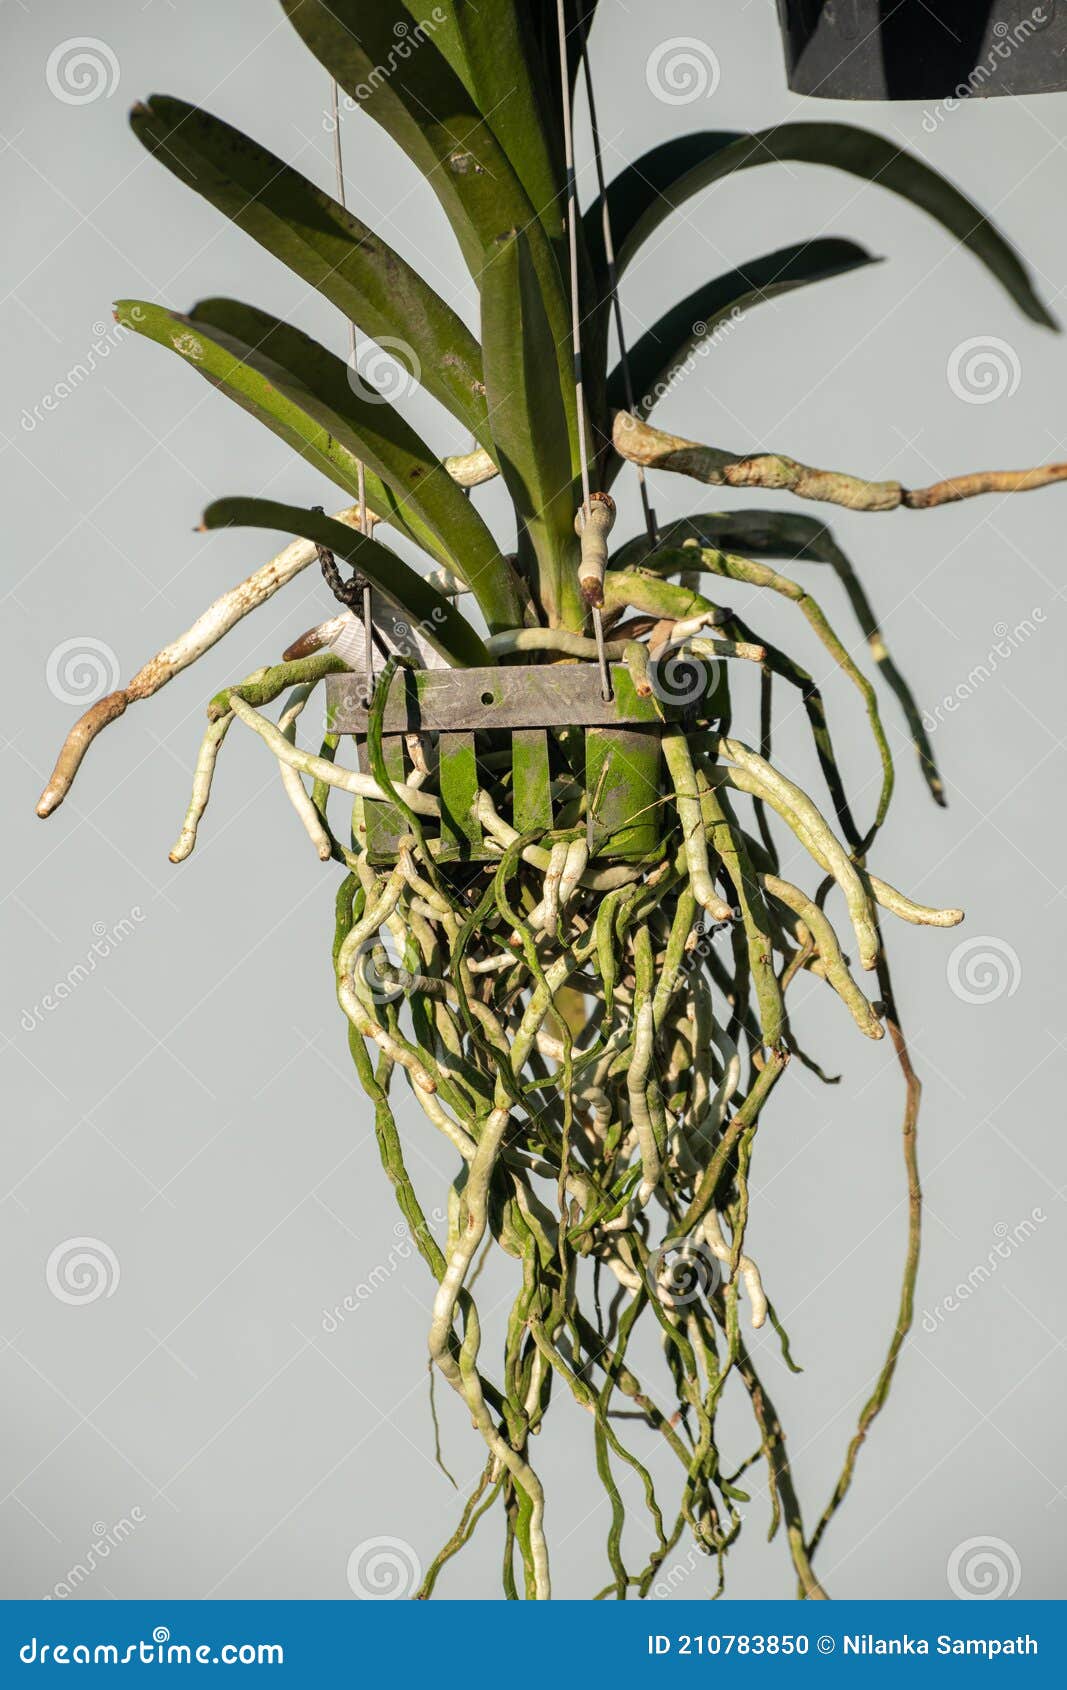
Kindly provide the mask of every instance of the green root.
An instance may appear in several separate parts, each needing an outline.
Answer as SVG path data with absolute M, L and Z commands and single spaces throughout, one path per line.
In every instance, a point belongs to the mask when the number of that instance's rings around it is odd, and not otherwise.
M 521 832 L 511 823 L 507 764 L 489 751 L 471 813 L 483 830 L 485 862 L 450 861 L 440 838 L 432 743 L 406 748 L 411 770 L 384 757 L 382 725 L 395 660 L 376 684 L 363 772 L 343 769 L 335 735 L 314 756 L 295 745 L 300 712 L 334 660 L 310 658 L 262 672 L 216 697 L 177 857 L 193 849 L 218 752 L 233 721 L 248 725 L 280 762 L 286 794 L 319 854 L 347 865 L 336 908 L 334 978 L 358 1080 L 374 1109 L 377 1147 L 402 1215 L 435 1286 L 428 1342 L 431 1364 L 458 1395 L 486 1450 L 486 1466 L 417 1593 L 424 1599 L 488 1514 L 503 1514 L 505 1596 L 550 1596 L 549 1503 L 530 1446 L 558 1401 L 588 1417 L 591 1461 L 604 1492 L 608 1583 L 601 1596 L 646 1597 L 685 1534 L 713 1570 L 713 1595 L 724 1589 L 728 1553 L 743 1528 L 737 1477 L 759 1459 L 766 1470 L 772 1537 L 781 1527 L 801 1595 L 825 1596 L 810 1560 L 847 1488 L 870 1423 L 883 1406 L 909 1319 L 918 1249 L 915 1211 L 895 1343 L 854 1439 L 834 1496 L 810 1535 L 803 1520 L 778 1417 L 746 1346 L 745 1329 L 771 1322 L 790 1370 L 789 1343 L 748 1242 L 752 1166 L 762 1122 L 792 1054 L 819 1070 L 790 1033 L 787 993 L 804 971 L 820 974 L 867 1037 L 880 1037 L 891 993 L 876 912 L 881 905 L 907 921 L 945 925 L 960 913 L 925 909 L 871 874 L 849 813 L 817 688 L 782 655 L 724 616 L 725 625 L 764 665 L 759 753 L 723 731 L 665 726 L 661 845 L 652 857 L 626 865 L 591 861 L 583 824 Z M 801 688 L 846 840 L 771 760 L 771 673 Z M 400 1083 L 456 1156 L 446 1238 L 437 1237 L 415 1186 L 391 1096 Z M 784 828 L 843 892 L 861 966 L 878 968 L 882 999 L 874 1005 L 857 986 L 819 891 L 808 893 L 779 874 L 776 829 Z M 326 811 L 340 789 L 357 811 L 369 797 L 391 804 L 408 831 L 388 863 L 357 849 L 359 814 L 338 835 Z M 489 1361 L 473 1283 L 494 1246 L 518 1271 L 501 1357 Z M 607 575 L 608 601 L 705 619 L 709 601 L 652 575 Z M 748 1399 L 760 1447 L 755 1457 L 723 1449 L 722 1402 L 736 1390 Z M 652 1327 L 660 1336 L 664 1367 L 654 1383 L 638 1376 L 627 1356 L 636 1331 Z M 637 1487 L 649 1542 L 636 1559 L 626 1508 Z M 647 646 L 624 641 L 635 684 L 652 685 Z M 566 784 L 571 751 L 564 733 L 551 753 Z M 740 576 L 733 562 L 717 572 L 782 591 L 781 578 Z M 259 711 L 293 686 L 277 727 Z M 820 630 L 813 602 L 797 599 Z

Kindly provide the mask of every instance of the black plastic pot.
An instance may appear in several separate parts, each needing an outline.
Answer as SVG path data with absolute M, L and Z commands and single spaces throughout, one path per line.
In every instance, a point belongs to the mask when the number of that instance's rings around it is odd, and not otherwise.
M 778 0 L 791 90 L 800 93 L 834 99 L 943 99 L 1061 91 L 1067 89 L 1067 0 Z

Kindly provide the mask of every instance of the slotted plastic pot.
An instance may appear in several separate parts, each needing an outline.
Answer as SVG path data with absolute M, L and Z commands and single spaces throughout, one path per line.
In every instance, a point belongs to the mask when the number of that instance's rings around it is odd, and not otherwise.
M 409 735 L 418 735 L 435 774 L 425 789 L 438 795 L 441 804 L 439 861 L 483 861 L 495 858 L 472 811 L 478 789 L 495 783 L 481 761 L 492 753 L 496 781 L 502 764 L 510 776 L 511 824 L 521 833 L 560 826 L 551 788 L 560 767 L 560 739 L 566 736 L 568 767 L 579 768 L 587 797 L 586 823 L 591 855 L 601 860 L 633 861 L 654 854 L 660 841 L 664 772 L 660 738 L 667 719 L 709 724 L 721 719 L 728 698 L 721 665 L 710 665 L 705 692 L 682 707 L 639 696 L 626 665 L 610 665 L 612 697 L 603 699 L 598 669 L 587 663 L 458 670 L 404 670 L 394 681 L 384 711 L 382 749 L 390 779 L 399 783 L 409 778 Z M 362 679 L 354 674 L 336 674 L 327 680 L 327 715 L 330 731 L 355 737 L 360 767 L 369 772 L 367 741 L 368 716 Z M 409 828 L 403 816 L 388 801 L 359 800 L 356 806 L 356 834 L 373 862 L 389 862 Z

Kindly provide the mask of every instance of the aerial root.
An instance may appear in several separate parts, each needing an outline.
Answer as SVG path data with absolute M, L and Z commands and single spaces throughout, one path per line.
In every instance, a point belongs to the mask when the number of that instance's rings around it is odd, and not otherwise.
M 844 846 L 808 795 L 735 735 L 665 726 L 662 741 L 668 777 L 659 860 L 603 865 L 591 860 L 584 825 L 522 836 L 501 813 L 507 788 L 480 789 L 471 807 L 495 856 L 472 871 L 452 871 L 422 827 L 436 816 L 435 761 L 423 742 L 409 746 L 413 774 L 396 784 L 381 761 L 382 688 L 367 731 L 372 776 L 298 747 L 295 736 L 323 660 L 307 651 L 216 696 L 175 858 L 192 850 L 220 746 L 235 719 L 250 727 L 277 760 L 292 803 L 320 856 L 340 854 L 325 814 L 331 792 L 386 800 L 402 809 L 412 829 L 383 868 L 355 852 L 339 899 L 334 983 L 361 1081 L 374 1102 L 380 1152 L 437 1286 L 429 1335 L 430 1360 L 459 1395 L 486 1446 L 487 1465 L 420 1593 L 428 1596 L 443 1566 L 494 1502 L 501 1506 L 528 1597 L 551 1592 L 543 1485 L 529 1454 L 556 1384 L 589 1416 L 599 1478 L 609 1504 L 610 1595 L 648 1594 L 661 1561 L 686 1528 L 719 1571 L 742 1522 L 718 1427 L 719 1402 L 732 1377 L 742 1382 L 756 1419 L 773 1507 L 805 1594 L 821 1597 L 806 1536 L 777 1419 L 740 1336 L 745 1311 L 753 1330 L 772 1324 L 788 1361 L 788 1343 L 747 1240 L 750 1167 L 757 1130 L 792 1049 L 783 999 L 801 967 L 822 973 L 868 1038 L 883 1036 L 881 1015 L 856 985 L 823 904 L 772 868 L 764 836 L 750 833 L 728 802 L 734 790 L 761 800 L 845 894 L 861 962 L 884 968 L 875 910 L 881 905 L 910 920 L 949 924 L 959 912 L 925 910 L 877 878 Z M 395 1075 L 457 1158 L 445 1246 L 437 1245 L 414 1195 L 387 1096 Z M 484 1242 L 522 1266 L 498 1383 L 484 1366 L 475 1282 Z M 678 1513 L 666 1524 L 650 1473 L 619 1436 L 618 1415 L 637 1417 L 665 1441 L 678 1463 Z M 659 1325 L 675 1397 L 662 1409 L 624 1358 L 632 1331 L 649 1312 Z M 641 1572 L 623 1561 L 624 1496 L 614 1471 L 621 1460 L 638 1474 L 656 1543 Z M 688 649 L 718 654 L 706 600 L 682 630 Z M 585 1311 L 590 1277 L 604 1273 L 617 1289 L 605 1316 L 599 1298 Z M 274 724 L 262 711 L 285 682 L 294 687 Z M 644 659 L 629 651 L 635 683 L 648 677 Z M 788 959 L 779 978 L 773 952 Z

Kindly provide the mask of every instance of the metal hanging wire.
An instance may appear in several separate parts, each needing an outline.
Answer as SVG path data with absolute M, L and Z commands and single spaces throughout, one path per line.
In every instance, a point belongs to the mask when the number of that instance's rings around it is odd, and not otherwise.
M 609 295 L 613 313 L 627 410 L 633 415 L 635 403 L 629 355 L 620 302 L 615 250 L 595 99 L 587 33 L 583 32 L 580 51 L 589 112 L 594 159 L 601 209 L 601 221 Z M 636 469 L 646 528 L 651 546 L 656 546 L 659 537 L 656 516 L 650 500 L 644 466 L 637 464 Z
M 342 597 L 332 583 L 320 548 L 319 554 L 325 576 L 336 596 L 353 609 L 357 590 L 360 595 L 364 631 L 366 672 L 364 701 L 369 709 L 372 698 L 374 683 L 373 660 L 374 635 L 371 586 L 364 576 L 355 577 L 346 586 L 351 589 L 352 597 Z M 347 210 L 341 134 L 341 120 L 338 82 L 330 78 L 331 114 L 333 125 L 333 150 L 338 203 Z M 366 500 L 365 467 L 361 459 L 357 465 L 357 488 L 359 531 L 364 537 L 369 536 L 370 528 Z M 349 318 L 348 325 L 349 351 L 349 366 L 354 378 L 357 371 L 357 336 L 355 324 Z

